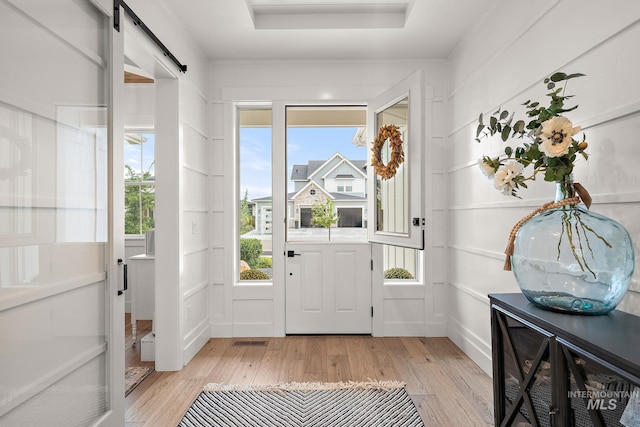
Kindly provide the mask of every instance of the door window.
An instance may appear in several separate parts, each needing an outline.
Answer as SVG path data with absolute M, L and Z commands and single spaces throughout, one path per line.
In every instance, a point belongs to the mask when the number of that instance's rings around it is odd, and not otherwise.
M 368 154 L 366 138 L 362 136 L 366 127 L 366 109 L 362 106 L 288 106 L 286 111 L 287 171 L 288 176 L 287 189 L 287 242 L 366 241 L 367 213 L 367 174 Z
M 368 230 L 368 241 L 418 249 L 424 249 L 422 185 L 423 179 L 422 168 L 423 120 L 422 78 L 420 72 L 416 72 L 372 101 L 368 107 L 368 129 L 371 151 L 371 166 L 368 170 L 369 182 L 369 208 L 373 213 L 374 224 Z

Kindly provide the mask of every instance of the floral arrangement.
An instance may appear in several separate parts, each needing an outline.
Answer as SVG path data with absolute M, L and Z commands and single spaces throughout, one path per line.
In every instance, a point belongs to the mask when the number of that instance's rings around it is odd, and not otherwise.
M 517 191 L 520 187 L 527 188 L 526 181 L 535 180 L 537 174 L 544 173 L 544 181 L 561 182 L 568 180 L 572 173 L 578 153 L 586 160 L 588 156 L 585 150 L 588 145 L 584 138 L 579 143 L 574 137 L 580 131 L 580 127 L 576 127 L 562 114 L 575 110 L 578 105 L 565 109 L 564 102 L 573 96 L 565 94 L 567 82 L 571 79 L 585 75 L 580 73 L 570 74 L 558 72 L 543 80 L 549 92 L 550 102 L 548 107 L 543 107 L 540 103 L 529 100 L 525 102 L 527 119 L 514 120 L 514 114 L 504 109 L 500 108 L 490 116 L 489 122 L 485 124 L 485 118 L 480 113 L 476 134 L 476 141 L 480 142 L 483 138 L 499 134 L 504 143 L 511 138 L 529 139 L 518 147 L 506 146 L 503 154 L 496 157 L 484 156 L 478 162 L 481 169 L 488 178 L 493 179 L 495 188 L 504 194 L 518 197 Z M 526 168 L 532 168 L 531 174 L 524 175 Z M 565 87 L 555 87 L 563 81 Z
M 384 180 L 390 179 L 396 175 L 397 169 L 404 161 L 403 142 L 401 138 L 401 133 L 399 127 L 395 125 L 388 125 L 380 128 L 377 136 L 372 145 L 372 157 L 371 164 L 374 168 L 375 172 Z M 384 144 L 388 140 L 392 151 L 390 158 L 386 165 L 384 163 L 382 159 L 382 151 Z

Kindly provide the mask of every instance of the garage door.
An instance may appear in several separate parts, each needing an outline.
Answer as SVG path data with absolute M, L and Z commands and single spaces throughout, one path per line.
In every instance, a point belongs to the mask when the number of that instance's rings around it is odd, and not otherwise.
M 338 215 L 339 219 L 338 223 L 338 227 L 355 227 L 362 228 L 362 208 L 338 208 Z
M 310 208 L 301 208 L 300 211 L 300 227 L 307 228 L 312 227 L 312 209 Z

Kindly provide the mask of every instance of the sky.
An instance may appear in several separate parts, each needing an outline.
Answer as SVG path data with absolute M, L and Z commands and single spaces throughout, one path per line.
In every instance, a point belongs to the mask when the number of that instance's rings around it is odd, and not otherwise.
M 291 176 L 292 164 L 307 164 L 309 160 L 326 160 L 338 151 L 350 160 L 365 160 L 369 158 L 366 147 L 358 147 L 351 142 L 358 129 L 354 127 L 336 127 L 330 128 L 289 128 L 287 136 L 287 153 L 288 163 L 287 177 Z M 271 195 L 271 128 L 241 128 L 240 135 L 240 198 L 244 197 L 245 190 L 249 191 L 249 200 Z M 146 140 L 143 144 L 125 144 L 124 161 L 137 172 L 149 170 L 155 175 L 153 160 L 154 156 L 154 134 L 141 133 Z
M 291 172 L 293 164 L 307 164 L 309 160 L 326 160 L 338 151 L 350 160 L 366 160 L 368 155 L 366 146 L 358 147 L 351 142 L 358 129 L 354 127 L 336 127 L 334 128 L 289 128 L 287 135 L 287 177 L 291 177 Z M 271 196 L 271 128 L 241 128 L 240 135 L 240 196 L 242 199 L 247 189 L 249 200 L 267 196 Z
M 155 175 L 154 153 L 155 145 L 155 135 L 152 133 L 146 133 L 142 132 L 140 133 L 143 138 L 143 144 L 136 144 L 124 143 L 124 154 L 125 164 L 129 165 L 134 170 L 139 173 L 142 171 L 150 171 L 152 175 Z M 129 132 L 127 133 L 135 134 L 139 132 Z

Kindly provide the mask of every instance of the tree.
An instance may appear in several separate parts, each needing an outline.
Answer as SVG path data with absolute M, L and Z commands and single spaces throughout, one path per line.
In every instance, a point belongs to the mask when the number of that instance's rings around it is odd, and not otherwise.
M 248 200 L 248 191 L 246 188 L 244 197 L 241 201 L 240 208 L 240 234 L 242 235 L 248 232 L 253 230 L 255 228 L 254 223 L 253 217 L 250 210 Z
M 143 181 L 153 181 L 154 177 L 149 170 L 142 173 L 136 171 L 128 165 L 124 165 L 126 169 L 125 182 L 125 234 L 141 234 L 150 229 L 154 228 L 154 219 L 153 214 L 155 207 L 155 192 L 153 185 L 126 185 L 126 183 L 139 183 Z
M 329 235 L 329 241 L 331 237 L 331 226 L 337 223 L 339 219 L 337 213 L 334 209 L 334 202 L 330 199 L 328 197 L 324 203 L 318 202 L 314 203 L 312 207 L 312 224 L 321 227 L 327 228 Z

